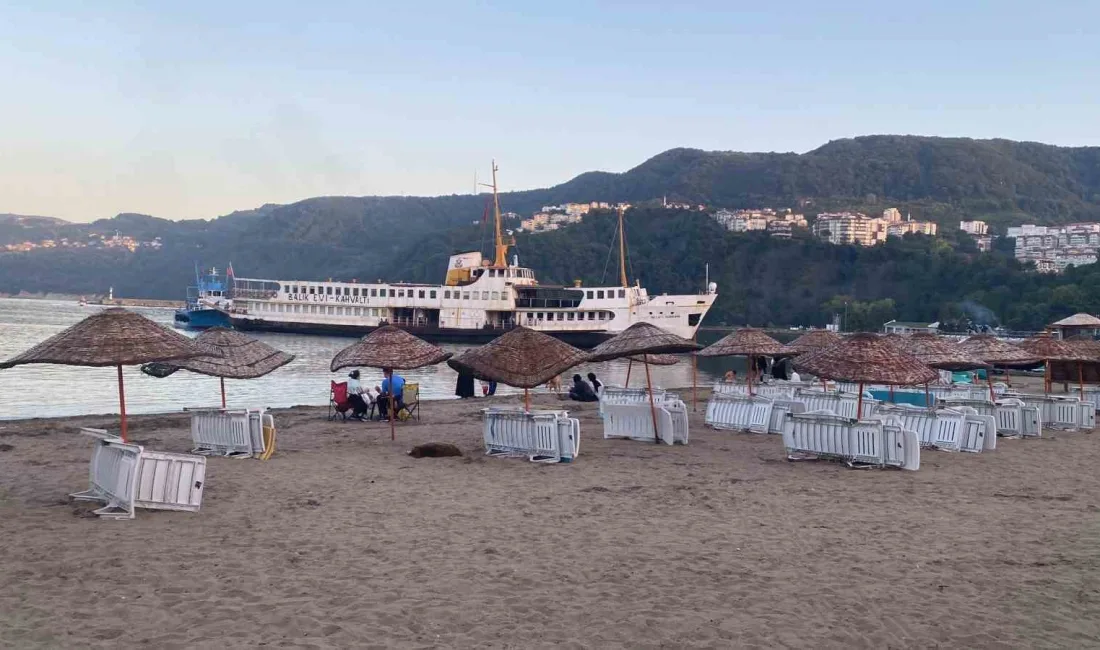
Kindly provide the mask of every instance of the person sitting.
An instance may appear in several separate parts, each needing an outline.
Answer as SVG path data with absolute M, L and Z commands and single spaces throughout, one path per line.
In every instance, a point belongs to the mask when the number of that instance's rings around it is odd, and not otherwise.
M 355 419 L 363 419 L 367 412 L 371 401 L 370 389 L 363 390 L 360 380 L 360 370 L 353 370 L 348 376 L 349 378 L 347 382 L 348 402 L 352 405 L 353 411 L 351 417 Z
M 395 408 L 395 413 L 404 408 L 403 397 L 403 390 L 405 383 L 405 378 L 395 374 L 392 369 L 387 368 L 383 370 L 384 378 L 380 387 L 375 387 L 379 392 L 376 402 L 378 409 L 380 419 L 384 420 L 389 417 L 389 411 L 391 396 L 393 400 Z
M 570 400 L 582 402 L 595 402 L 600 400 L 592 388 L 578 373 L 573 376 L 573 385 L 570 389 L 568 395 Z
M 725 373 L 724 380 L 727 383 L 736 383 L 737 379 L 737 372 L 734 370 L 729 370 Z
M 587 373 L 587 377 L 595 393 L 598 395 L 602 386 L 594 372 Z

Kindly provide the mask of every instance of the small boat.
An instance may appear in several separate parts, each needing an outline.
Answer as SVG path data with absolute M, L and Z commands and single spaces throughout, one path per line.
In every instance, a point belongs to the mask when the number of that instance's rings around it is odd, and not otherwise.
M 227 286 L 226 279 L 219 275 L 217 268 L 212 268 L 204 275 L 196 264 L 196 285 L 187 288 L 186 307 L 176 310 L 173 321 L 177 327 L 188 329 L 201 330 L 216 327 L 232 327 L 226 310 L 231 304 L 227 295 Z
M 80 307 L 84 307 L 88 305 L 86 298 L 83 296 L 81 296 L 78 303 Z

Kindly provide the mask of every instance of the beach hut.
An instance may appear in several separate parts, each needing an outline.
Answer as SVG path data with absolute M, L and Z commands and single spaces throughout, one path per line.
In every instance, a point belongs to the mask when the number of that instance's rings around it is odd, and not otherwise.
M 699 356 L 705 357 L 744 356 L 748 358 L 749 371 L 747 375 L 749 396 L 752 396 L 752 377 L 754 370 L 754 359 L 759 356 L 784 356 L 784 345 L 761 330 L 752 328 L 741 328 L 730 334 L 700 351 Z
M 1020 349 L 1040 360 L 1044 363 L 1044 389 L 1046 393 L 1051 392 L 1051 362 L 1070 363 L 1076 365 L 1081 394 L 1083 397 L 1083 364 L 1095 361 L 1094 357 L 1080 347 L 1064 341 L 1056 340 L 1048 334 L 1042 334 L 1024 340 L 1017 345 Z
M 124 442 L 127 438 L 127 420 L 122 367 L 153 362 L 176 361 L 206 356 L 218 356 L 217 352 L 197 344 L 191 339 L 156 323 L 145 317 L 122 308 L 109 308 L 87 318 L 28 350 L 0 364 L 0 370 L 26 364 L 51 364 L 96 367 L 117 367 L 120 416 L 120 437 Z
M 457 371 L 472 374 L 478 379 L 497 382 L 523 389 L 525 410 L 530 411 L 529 389 L 539 386 L 567 370 L 588 360 L 588 354 L 553 337 L 524 327 L 517 327 L 484 345 L 466 352 L 449 360 L 448 365 Z
M 1095 336 L 1100 329 L 1100 319 L 1092 315 L 1085 313 L 1078 313 L 1055 322 L 1051 324 L 1050 328 L 1058 332 L 1060 338 L 1063 340 L 1082 335 L 1089 336 Z
M 895 386 L 911 386 L 931 383 L 939 377 L 938 372 L 920 362 L 917 358 L 898 349 L 896 345 L 875 334 L 859 333 L 851 336 L 835 346 L 795 358 L 794 364 L 796 368 L 810 373 L 820 378 L 860 383 L 856 414 L 862 413 L 863 386 L 868 383 Z
M 334 372 L 347 367 L 367 367 L 394 370 L 410 370 L 437 364 L 452 358 L 452 354 L 397 327 L 390 325 L 384 325 L 337 353 L 330 364 L 330 370 Z M 389 419 L 391 431 L 391 440 L 395 440 L 394 415 L 394 398 L 390 390 L 389 401 Z
M 617 335 L 593 349 L 590 356 L 590 361 L 603 361 L 626 357 L 641 357 L 645 367 L 647 388 L 655 432 L 658 431 L 656 407 L 653 397 L 652 384 L 648 359 L 650 355 L 662 355 L 693 352 L 699 351 L 703 347 L 695 342 L 678 336 L 649 323 L 636 323 Z M 660 436 L 656 436 L 655 442 L 660 442 Z
M 291 362 L 295 357 L 239 332 L 220 327 L 215 327 L 206 330 L 194 339 L 195 342 L 222 355 L 217 357 L 199 357 L 173 362 L 156 362 L 143 365 L 141 369 L 144 373 L 157 377 L 166 377 L 182 369 L 220 379 L 222 409 L 226 407 L 225 379 L 252 379 L 266 375 Z

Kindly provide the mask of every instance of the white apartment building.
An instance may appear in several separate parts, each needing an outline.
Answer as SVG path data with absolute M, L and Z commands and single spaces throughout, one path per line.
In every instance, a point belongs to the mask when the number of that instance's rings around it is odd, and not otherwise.
M 960 230 L 974 236 L 988 235 L 988 225 L 986 222 L 979 220 L 972 220 L 970 221 L 960 221 Z

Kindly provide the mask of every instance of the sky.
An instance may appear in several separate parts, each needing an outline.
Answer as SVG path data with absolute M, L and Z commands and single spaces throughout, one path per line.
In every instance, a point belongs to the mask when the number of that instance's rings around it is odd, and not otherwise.
M 0 0 L 0 212 L 55 216 L 81 222 L 132 211 L 173 219 L 208 218 L 269 203 L 287 203 L 317 195 L 430 195 L 473 192 L 475 172 L 484 180 L 495 157 L 502 191 L 552 186 L 589 170 L 624 171 L 669 148 L 805 152 L 833 139 L 879 133 L 1011 138 L 1069 146 L 1100 145 L 1100 1 L 928 0 L 917 3 L 834 1 L 590 2 L 321 1 L 76 2 Z

